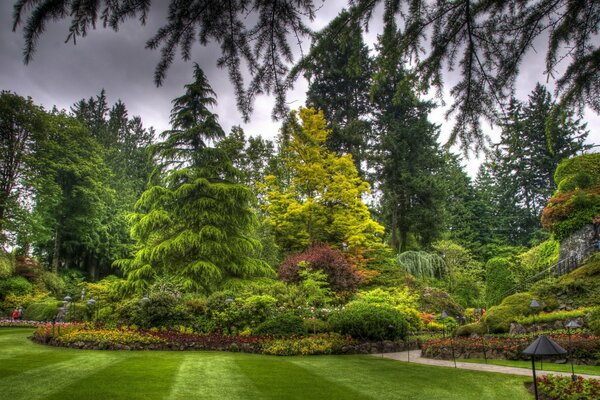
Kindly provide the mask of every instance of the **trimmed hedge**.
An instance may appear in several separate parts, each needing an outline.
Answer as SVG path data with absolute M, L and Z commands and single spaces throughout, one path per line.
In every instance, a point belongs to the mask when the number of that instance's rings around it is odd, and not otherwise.
M 330 316 L 329 321 L 333 330 L 342 334 L 349 335 L 356 339 L 367 340 L 391 340 L 404 339 L 408 328 L 408 324 L 402 313 L 393 307 L 386 305 L 374 305 L 362 302 L 352 302 L 347 305 L 346 308 L 335 312 Z

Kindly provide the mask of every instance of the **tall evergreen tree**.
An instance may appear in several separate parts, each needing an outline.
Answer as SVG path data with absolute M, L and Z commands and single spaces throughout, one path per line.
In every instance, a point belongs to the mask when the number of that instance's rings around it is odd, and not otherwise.
M 13 236 L 23 225 L 21 218 L 23 196 L 27 191 L 23 181 L 26 177 L 33 148 L 35 142 L 43 131 L 43 111 L 33 103 L 31 99 L 26 99 L 11 92 L 4 91 L 0 92 L 0 245 L 4 245 L 8 238 L 7 234 Z
M 527 103 L 522 103 L 513 98 L 502 126 L 501 139 L 490 154 L 489 166 L 495 181 L 495 200 L 498 226 L 504 231 L 504 236 L 509 244 L 528 245 L 534 233 L 541 229 L 540 218 L 541 212 L 556 188 L 553 178 L 554 172 L 559 162 L 564 158 L 570 157 L 587 148 L 584 142 L 588 133 L 580 121 L 569 114 L 557 116 L 556 105 L 547 91 L 542 85 L 538 84 L 529 96 Z
M 34 220 L 38 222 L 34 239 L 35 250 L 43 259 L 47 259 L 55 272 L 64 267 L 82 269 L 91 262 L 97 262 L 101 257 L 111 258 L 106 252 L 111 239 L 107 234 L 106 227 L 112 217 L 109 211 L 115 195 L 109 184 L 111 173 L 104 163 L 102 148 L 80 122 L 62 112 L 55 111 L 45 116 L 44 136 L 35 143 L 33 168 L 35 169 L 30 183 L 34 190 L 35 203 L 33 208 Z
M 438 237 L 443 229 L 443 190 L 439 174 L 443 163 L 437 146 L 438 128 L 427 120 L 427 116 L 433 105 L 418 99 L 413 90 L 409 74 L 405 71 L 402 59 L 402 55 L 396 45 L 401 36 L 394 23 L 389 23 L 379 40 L 372 91 L 372 97 L 375 109 L 375 123 L 378 135 L 374 150 L 375 166 L 375 180 L 380 183 L 381 199 L 380 207 L 393 249 L 404 251 L 413 246 L 427 246 Z
M 217 103 L 213 92 L 199 66 L 194 66 L 194 82 L 185 86 L 185 94 L 174 100 L 171 116 L 172 129 L 162 134 L 164 141 L 156 145 L 154 153 L 159 161 L 158 171 L 160 182 L 143 193 L 136 205 L 132 235 L 138 244 L 132 258 L 119 260 L 117 264 L 124 270 L 131 288 L 144 289 L 159 276 L 169 276 L 179 281 L 185 289 L 211 291 L 226 279 L 232 277 L 247 277 L 268 274 L 272 272 L 266 263 L 254 257 L 261 245 L 251 235 L 257 219 L 251 208 L 252 192 L 245 186 L 235 182 L 238 173 L 222 150 L 208 146 L 209 142 L 224 137 L 223 131 L 217 121 L 217 116 L 209 111 L 209 107 Z
M 289 139 L 284 141 L 286 147 L 281 149 L 284 167 L 290 177 L 285 177 L 270 175 L 265 178 L 264 194 L 265 200 L 263 208 L 267 215 L 267 221 L 273 228 L 276 239 L 282 250 L 287 252 L 304 250 L 313 243 L 327 243 L 340 248 L 346 247 L 352 251 L 379 245 L 383 227 L 371 219 L 371 214 L 362 197 L 370 191 L 369 184 L 360 178 L 350 155 L 338 155 L 324 147 L 329 133 L 323 114 L 312 109 L 301 109 L 298 114 L 300 119 L 293 112 L 283 132 L 290 135 Z
M 309 83 L 306 105 L 323 111 L 331 132 L 327 142 L 328 148 L 340 154 L 351 154 L 359 172 L 363 170 L 362 162 L 366 156 L 371 124 L 366 120 L 370 110 L 369 99 L 369 91 L 371 76 L 371 61 L 368 49 L 363 40 L 361 27 L 356 19 L 344 25 L 347 15 L 343 14 L 331 23 L 328 29 L 337 31 L 336 35 L 329 36 L 326 31 L 319 34 L 323 37 L 316 42 L 308 56 L 300 64 Z

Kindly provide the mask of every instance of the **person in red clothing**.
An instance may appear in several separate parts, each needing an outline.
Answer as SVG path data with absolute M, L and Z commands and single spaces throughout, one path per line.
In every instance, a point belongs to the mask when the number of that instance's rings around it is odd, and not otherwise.
M 18 308 L 14 310 L 11 315 L 11 319 L 14 321 L 17 321 L 20 317 L 20 311 Z

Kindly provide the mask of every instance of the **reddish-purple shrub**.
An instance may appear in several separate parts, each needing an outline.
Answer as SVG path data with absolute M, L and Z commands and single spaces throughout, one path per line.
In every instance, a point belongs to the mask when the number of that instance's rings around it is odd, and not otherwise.
M 353 267 L 341 251 L 332 248 L 326 244 L 314 244 L 302 253 L 288 256 L 280 266 L 278 270 L 278 275 L 280 279 L 286 282 L 298 282 L 300 279 L 298 272 L 300 262 L 306 262 L 312 270 L 318 270 L 323 271 L 326 275 L 331 288 L 336 291 L 355 291 L 361 279 L 359 274 L 355 267 Z

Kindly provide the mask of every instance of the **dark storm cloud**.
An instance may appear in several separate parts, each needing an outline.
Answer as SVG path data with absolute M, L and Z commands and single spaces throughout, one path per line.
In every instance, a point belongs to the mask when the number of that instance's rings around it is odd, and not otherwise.
M 276 135 L 279 124 L 271 120 L 273 98 L 265 96 L 257 98 L 251 123 L 243 124 L 236 106 L 235 98 L 226 71 L 216 68 L 216 60 L 220 53 L 217 45 L 206 47 L 194 46 L 191 62 L 183 62 L 178 55 L 168 72 L 163 86 L 157 88 L 153 82 L 153 73 L 160 56 L 159 51 L 146 50 L 143 45 L 165 21 L 167 13 L 166 1 L 154 1 L 146 26 L 141 26 L 137 20 L 130 20 L 123 24 L 118 33 L 101 27 L 88 33 L 87 37 L 79 39 L 76 46 L 71 43 L 64 44 L 67 33 L 67 20 L 48 24 L 46 32 L 41 37 L 32 62 L 28 65 L 23 64 L 22 50 L 24 42 L 21 29 L 12 33 L 12 0 L 0 1 L 0 89 L 15 91 L 22 96 L 31 96 L 35 102 L 51 109 L 53 105 L 67 109 L 79 99 L 94 96 L 104 87 L 111 104 L 120 98 L 126 105 L 131 115 L 140 115 L 146 126 L 154 126 L 159 132 L 168 128 L 171 100 L 183 93 L 183 86 L 192 80 L 192 62 L 196 62 L 203 68 L 218 97 L 218 106 L 215 110 L 224 129 L 228 131 L 232 125 L 241 124 L 249 135 L 260 135 L 271 138 Z M 544 66 L 545 44 L 540 39 L 536 42 L 537 52 L 529 52 L 521 65 L 521 75 L 517 82 L 517 95 L 524 100 L 538 81 L 545 83 Z M 339 12 L 345 2 L 327 1 L 318 11 L 316 20 L 310 25 L 315 29 L 321 28 Z M 288 97 L 292 107 L 304 105 L 306 82 L 300 79 Z M 588 111 L 586 117 L 591 132 L 588 142 L 600 143 L 600 117 Z M 442 141 L 451 128 L 453 123 L 444 120 L 444 108 L 439 108 L 431 114 L 431 119 L 442 126 Z M 375 15 L 365 39 L 371 48 L 379 32 L 381 17 Z M 449 89 L 458 79 L 454 73 L 445 75 L 447 94 Z M 467 169 L 474 175 L 478 163 L 473 163 Z M 303 46 L 306 52 L 309 43 L 305 42 Z

